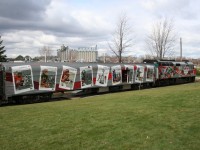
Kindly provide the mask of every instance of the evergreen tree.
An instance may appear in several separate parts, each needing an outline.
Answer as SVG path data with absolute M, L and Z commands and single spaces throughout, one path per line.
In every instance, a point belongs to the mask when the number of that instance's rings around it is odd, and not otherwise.
M 4 54 L 6 50 L 3 48 L 6 46 L 2 46 L 3 40 L 1 40 L 1 35 L 0 38 L 0 62 L 6 62 L 7 60 L 7 56 Z
M 24 61 L 26 59 L 21 55 L 20 55 L 16 57 L 15 60 L 20 61 Z

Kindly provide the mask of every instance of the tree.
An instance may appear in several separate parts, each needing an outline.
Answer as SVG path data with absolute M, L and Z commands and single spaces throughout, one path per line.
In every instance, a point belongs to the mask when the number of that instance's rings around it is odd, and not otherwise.
M 40 50 L 39 48 L 39 54 L 45 58 L 45 63 L 52 55 L 52 49 L 47 46 L 43 46 Z
M 39 61 L 40 60 L 39 57 L 35 57 L 31 60 L 35 61 Z
M 4 50 L 5 46 L 2 46 L 3 40 L 1 40 L 1 35 L 0 38 L 0 62 L 6 62 L 7 60 L 7 56 L 5 55 L 4 54 L 6 50 L 5 49 Z
M 132 40 L 130 36 L 131 34 L 131 29 L 128 23 L 128 21 L 129 21 L 127 16 L 125 15 L 127 14 L 121 14 L 119 18 L 117 24 L 115 32 L 114 32 L 112 41 L 109 43 L 108 44 L 111 51 L 117 56 L 119 64 L 120 63 L 122 62 L 122 54 L 125 53 L 127 48 L 132 46 Z
M 172 21 L 174 20 L 165 18 L 158 21 L 158 22 L 153 25 L 151 33 L 147 36 L 146 45 L 147 43 L 148 50 L 151 54 L 157 58 L 162 59 L 166 56 L 172 56 L 174 52 L 175 41 L 176 37 L 174 31 L 174 26 Z
M 33 59 L 31 57 L 27 55 L 27 56 L 24 57 L 25 61 L 31 61 Z
M 17 61 L 24 61 L 26 59 L 21 55 L 18 56 L 14 59 Z

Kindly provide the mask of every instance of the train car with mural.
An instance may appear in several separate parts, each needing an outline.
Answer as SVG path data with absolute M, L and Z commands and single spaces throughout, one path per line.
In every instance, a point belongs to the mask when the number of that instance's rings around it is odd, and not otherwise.
M 4 103 L 8 103 L 35 102 L 45 99 L 47 100 L 51 98 L 54 93 L 61 93 L 78 91 L 85 94 L 106 92 L 121 91 L 119 90 L 138 89 L 148 87 L 165 85 L 166 84 L 175 84 L 189 82 L 194 82 L 195 78 L 195 72 L 194 65 L 190 62 L 163 61 L 153 60 L 146 60 L 142 63 L 136 64 L 125 64 L 121 63 L 117 64 L 110 64 L 104 63 L 100 64 L 96 63 L 52 63 L 32 62 L 28 63 L 0 63 L 0 104 Z
M 150 63 L 155 65 L 156 73 L 156 77 L 155 84 L 156 86 L 169 85 L 182 83 L 193 82 L 195 81 L 196 74 L 196 70 L 194 65 L 192 62 L 186 61 L 181 61 L 181 62 L 173 60 L 145 60 L 142 62 L 146 63 Z

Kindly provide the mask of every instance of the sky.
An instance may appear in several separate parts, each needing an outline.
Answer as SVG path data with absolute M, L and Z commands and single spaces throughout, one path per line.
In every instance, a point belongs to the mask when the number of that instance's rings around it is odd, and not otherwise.
M 180 46 L 179 41 L 181 36 L 182 40 L 183 56 L 193 58 L 200 58 L 200 14 L 199 12 L 200 0 L 38 0 L 0 0 L 0 35 L 6 50 L 7 57 L 14 58 L 20 55 L 24 56 L 28 55 L 32 57 L 39 56 L 39 51 L 43 46 L 47 46 L 51 48 L 54 55 L 56 55 L 57 49 L 59 49 L 63 44 L 72 48 L 97 46 L 98 48 L 99 56 L 109 52 L 108 42 L 111 41 L 119 16 L 123 13 L 125 13 L 129 19 L 129 24 L 132 29 L 132 33 L 134 44 L 126 55 L 135 56 L 142 56 L 147 54 L 145 43 L 145 40 L 147 36 L 151 31 L 153 24 L 163 17 L 173 19 L 174 31 L 176 37 L 175 56 L 179 56 Z

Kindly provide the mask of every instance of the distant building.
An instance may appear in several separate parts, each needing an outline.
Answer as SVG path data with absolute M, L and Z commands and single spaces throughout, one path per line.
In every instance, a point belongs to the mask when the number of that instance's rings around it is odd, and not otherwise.
M 69 61 L 70 57 L 69 59 L 69 50 L 70 52 L 68 45 L 66 48 L 63 44 L 61 47 L 62 48 L 57 50 L 57 55 L 60 61 Z
M 97 46 L 93 47 L 80 47 L 77 49 L 71 49 L 67 46 L 66 48 L 63 44 L 60 49 L 57 50 L 57 54 L 59 61 L 64 62 L 64 61 L 69 62 L 96 62 L 98 57 L 98 55 Z
M 78 60 L 84 60 L 86 62 L 96 62 L 97 60 L 98 55 L 97 46 L 95 47 L 79 47 L 77 51 L 78 51 Z

